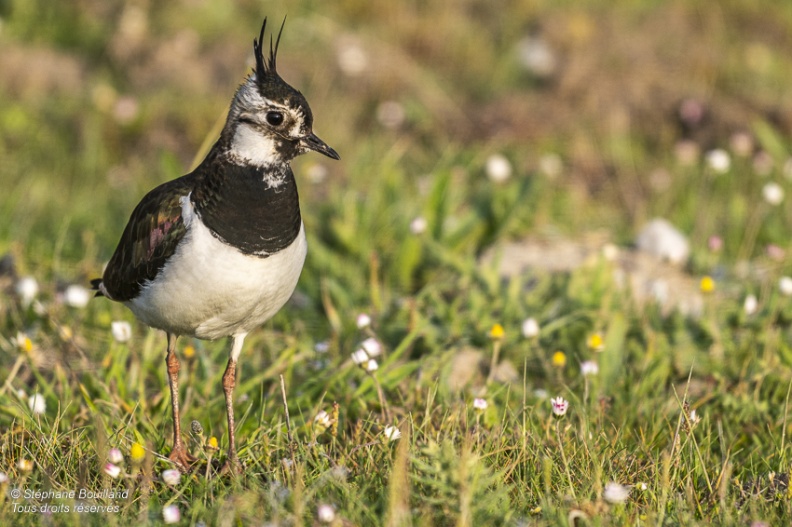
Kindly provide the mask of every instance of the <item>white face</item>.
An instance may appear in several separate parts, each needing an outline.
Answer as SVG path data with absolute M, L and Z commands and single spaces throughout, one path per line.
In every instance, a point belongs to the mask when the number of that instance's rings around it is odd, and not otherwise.
M 232 144 L 230 154 L 246 164 L 252 164 L 258 166 L 265 166 L 282 161 L 281 156 L 276 149 L 276 140 L 274 136 L 262 134 L 255 126 L 245 123 L 241 123 L 236 129 L 232 140 Z
M 262 97 L 254 81 L 249 80 L 238 92 L 232 104 L 232 121 L 235 125 L 231 148 L 233 155 L 250 163 L 262 166 L 287 161 L 304 151 L 297 141 L 311 133 L 311 118 L 301 104 L 287 104 Z M 301 98 L 298 92 L 294 92 Z

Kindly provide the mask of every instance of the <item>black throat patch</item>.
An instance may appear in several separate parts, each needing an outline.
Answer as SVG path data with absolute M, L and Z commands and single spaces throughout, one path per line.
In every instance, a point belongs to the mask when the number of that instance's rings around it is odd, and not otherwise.
M 204 178 L 194 190 L 191 198 L 202 221 L 218 239 L 236 248 L 245 254 L 266 257 L 285 249 L 297 238 L 301 227 L 298 193 L 294 176 L 288 163 L 272 167 L 242 166 L 217 159 L 207 167 L 211 174 Z

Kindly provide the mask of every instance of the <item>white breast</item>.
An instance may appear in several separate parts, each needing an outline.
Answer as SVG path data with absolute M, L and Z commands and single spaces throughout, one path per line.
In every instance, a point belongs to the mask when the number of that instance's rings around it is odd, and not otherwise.
M 262 324 L 280 310 L 293 293 L 305 260 L 307 245 L 303 226 L 290 246 L 266 258 L 246 255 L 216 238 L 194 213 L 188 197 L 183 202 L 184 216 L 187 232 L 179 247 L 152 283 L 145 284 L 139 296 L 126 303 L 139 319 L 150 326 L 180 335 L 187 335 L 205 339 L 212 339 L 245 333 Z

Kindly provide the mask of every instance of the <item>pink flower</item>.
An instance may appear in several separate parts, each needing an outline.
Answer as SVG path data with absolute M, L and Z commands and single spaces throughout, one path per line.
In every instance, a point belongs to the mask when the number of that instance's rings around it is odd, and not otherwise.
M 178 485 L 180 481 L 181 475 L 180 471 L 175 469 L 169 469 L 162 472 L 161 477 L 164 482 L 170 486 L 174 486 Z
M 114 479 L 118 478 L 121 472 L 121 468 L 116 465 L 112 463 L 106 463 L 103 470 L 109 476 Z
M 163 518 L 165 524 L 174 524 L 179 522 L 181 518 L 180 511 L 177 505 L 172 504 L 165 507 L 162 512 Z
M 563 398 L 559 396 L 551 400 L 552 410 L 555 416 L 561 417 L 565 415 L 569 407 L 569 402 Z
M 123 455 L 120 450 L 121 449 L 115 448 L 111 448 L 108 452 L 107 458 L 110 463 L 116 464 L 120 464 L 124 461 Z

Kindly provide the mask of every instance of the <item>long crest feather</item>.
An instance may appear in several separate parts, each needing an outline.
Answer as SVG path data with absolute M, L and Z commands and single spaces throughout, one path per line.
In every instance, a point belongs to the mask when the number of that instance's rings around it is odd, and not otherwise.
M 278 34 L 273 46 L 272 34 L 270 40 L 270 53 L 266 63 L 263 56 L 263 40 L 268 18 L 265 17 L 260 32 L 259 38 L 254 40 L 254 51 L 256 63 L 255 73 L 259 82 L 263 82 L 268 76 L 277 75 L 276 60 L 280 41 L 283 29 L 285 25 L 286 17 L 284 18 Z
M 272 35 L 270 41 L 270 53 L 269 66 L 272 71 L 276 71 L 276 60 L 280 41 L 283 29 L 285 25 L 286 17 L 285 15 L 277 37 L 275 42 L 274 49 L 272 43 Z
M 267 17 L 265 17 L 261 28 L 258 40 L 254 39 L 254 53 L 256 61 L 256 67 L 255 72 L 258 79 L 262 81 L 266 74 L 262 51 L 262 44 L 267 22 Z

